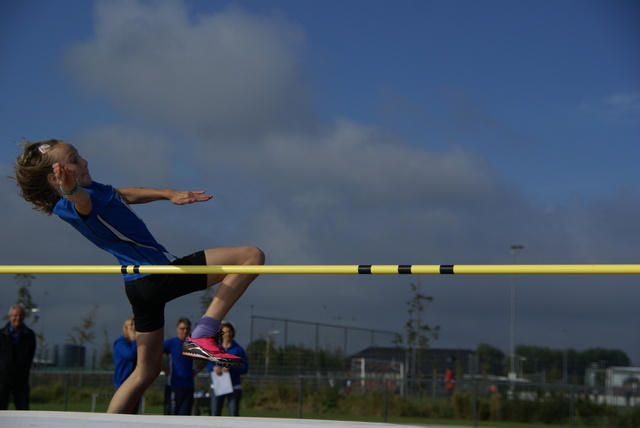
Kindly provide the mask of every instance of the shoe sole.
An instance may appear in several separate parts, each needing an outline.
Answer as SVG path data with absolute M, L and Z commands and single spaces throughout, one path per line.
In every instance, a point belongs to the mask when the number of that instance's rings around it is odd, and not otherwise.
M 231 368 L 235 368 L 244 366 L 244 362 L 240 359 L 240 361 L 235 361 L 230 359 L 211 356 L 195 343 L 191 342 L 190 345 L 197 349 L 193 350 L 184 350 L 183 348 L 182 355 L 192 358 L 206 360 L 213 363 L 223 367 Z

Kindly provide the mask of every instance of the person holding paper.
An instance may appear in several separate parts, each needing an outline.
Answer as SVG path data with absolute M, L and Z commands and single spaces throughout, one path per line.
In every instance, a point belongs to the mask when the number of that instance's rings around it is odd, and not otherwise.
M 245 364 L 241 367 L 229 368 L 208 363 L 207 370 L 210 371 L 212 380 L 211 385 L 211 403 L 210 414 L 213 416 L 221 416 L 225 401 L 227 401 L 228 406 L 229 416 L 239 416 L 240 401 L 242 396 L 241 387 L 241 375 L 248 373 L 248 362 L 246 354 L 244 350 L 235 340 L 235 328 L 229 321 L 222 321 L 221 328 L 222 335 L 221 342 L 222 346 L 226 352 L 241 358 Z

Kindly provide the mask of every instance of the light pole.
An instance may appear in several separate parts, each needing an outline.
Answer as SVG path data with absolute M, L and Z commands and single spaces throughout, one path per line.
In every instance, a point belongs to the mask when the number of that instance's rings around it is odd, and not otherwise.
M 265 362 L 265 376 L 268 375 L 269 359 L 270 345 L 271 339 L 271 335 L 279 334 L 281 332 L 278 330 L 271 330 L 273 331 L 269 331 L 266 335 L 266 341 Z
M 511 296 L 511 313 L 510 332 L 511 330 L 510 339 L 510 363 L 509 378 L 512 382 L 513 386 L 513 381 L 517 376 L 515 368 L 515 339 L 516 335 L 515 320 L 516 284 L 516 274 L 512 275 Z M 514 266 L 517 262 L 517 250 L 521 250 L 525 247 L 521 245 L 512 245 L 510 249 Z
M 564 340 L 565 346 L 563 353 L 563 380 L 564 384 L 568 384 L 568 348 L 566 347 L 567 341 L 568 340 Z M 562 329 L 563 333 L 567 333 L 567 329 Z

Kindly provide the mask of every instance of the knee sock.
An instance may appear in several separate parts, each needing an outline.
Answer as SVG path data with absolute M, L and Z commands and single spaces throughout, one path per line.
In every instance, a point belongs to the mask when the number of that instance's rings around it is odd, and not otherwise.
M 213 336 L 217 333 L 220 327 L 220 321 L 205 315 L 201 319 L 198 324 L 192 332 L 191 337 L 195 339 Z

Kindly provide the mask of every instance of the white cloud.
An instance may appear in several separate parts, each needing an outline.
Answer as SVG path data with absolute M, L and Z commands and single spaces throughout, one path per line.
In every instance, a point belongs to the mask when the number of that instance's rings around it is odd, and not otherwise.
M 586 102 L 582 104 L 581 109 L 587 113 L 608 121 L 613 121 L 633 124 L 637 124 L 640 119 L 640 93 L 618 93 L 603 98 L 599 100 L 595 101 Z
M 93 178 L 101 182 L 105 180 L 117 187 L 128 187 L 132 186 L 145 187 L 167 187 L 174 181 L 176 165 L 175 160 L 177 156 L 173 141 L 166 137 L 150 131 L 130 126 L 115 125 L 88 128 L 79 133 L 71 143 L 75 145 L 83 157 L 88 161 Z
M 183 2 L 162 1 L 146 4 L 130 0 L 97 2 L 95 14 L 95 37 L 91 40 L 77 44 L 69 50 L 66 60 L 67 69 L 87 91 L 104 93 L 113 103 L 134 114 L 157 122 L 168 123 L 185 132 L 196 134 L 254 134 L 258 130 L 292 125 L 305 118 L 306 91 L 301 79 L 296 51 L 304 42 L 302 32 L 290 23 L 247 15 L 242 10 L 232 8 L 220 14 L 201 16 L 191 19 Z

